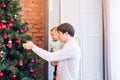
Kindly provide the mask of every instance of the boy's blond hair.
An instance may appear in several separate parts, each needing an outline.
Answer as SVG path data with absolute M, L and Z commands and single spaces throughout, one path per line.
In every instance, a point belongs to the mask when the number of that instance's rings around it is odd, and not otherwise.
M 52 31 L 56 29 L 57 31 L 57 27 L 53 27 L 50 31 Z

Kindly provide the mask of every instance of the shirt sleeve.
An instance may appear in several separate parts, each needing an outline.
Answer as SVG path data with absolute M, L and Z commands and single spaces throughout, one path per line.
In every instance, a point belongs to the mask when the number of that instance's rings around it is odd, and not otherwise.
M 72 56 L 74 55 L 72 54 L 74 50 L 70 50 L 72 49 L 70 47 L 66 48 L 64 48 L 55 52 L 52 53 L 47 51 L 43 49 L 38 47 L 39 46 L 34 45 L 32 49 L 37 55 L 44 59 L 48 61 L 59 61 L 67 59 Z

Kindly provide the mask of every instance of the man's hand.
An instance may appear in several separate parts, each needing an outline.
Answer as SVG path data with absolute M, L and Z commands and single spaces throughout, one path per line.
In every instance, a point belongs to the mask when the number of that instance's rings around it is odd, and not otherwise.
M 32 49 L 34 45 L 35 44 L 30 41 L 25 42 L 27 43 L 23 43 L 23 47 L 26 49 Z

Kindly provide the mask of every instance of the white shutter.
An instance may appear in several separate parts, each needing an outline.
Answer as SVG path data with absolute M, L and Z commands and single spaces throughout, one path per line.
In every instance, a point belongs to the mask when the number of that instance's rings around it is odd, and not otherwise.
M 103 53 L 102 32 L 102 0 L 61 0 L 61 19 L 60 17 L 61 23 L 66 22 L 67 22 L 71 23 L 74 27 L 76 31 L 76 33 L 75 37 L 80 45 L 82 49 L 82 56 L 80 78 L 82 80 L 103 80 Z

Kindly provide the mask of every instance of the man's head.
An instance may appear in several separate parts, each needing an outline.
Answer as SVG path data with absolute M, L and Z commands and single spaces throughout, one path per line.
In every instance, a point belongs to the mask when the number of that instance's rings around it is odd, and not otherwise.
M 67 42 L 71 37 L 75 37 L 74 36 L 75 31 L 72 25 L 68 23 L 62 23 L 64 24 L 60 24 L 57 28 L 59 39 L 63 42 Z
M 55 28 L 52 28 L 50 32 L 51 34 L 52 39 L 54 40 L 58 40 L 58 36 L 57 27 L 53 27 Z

